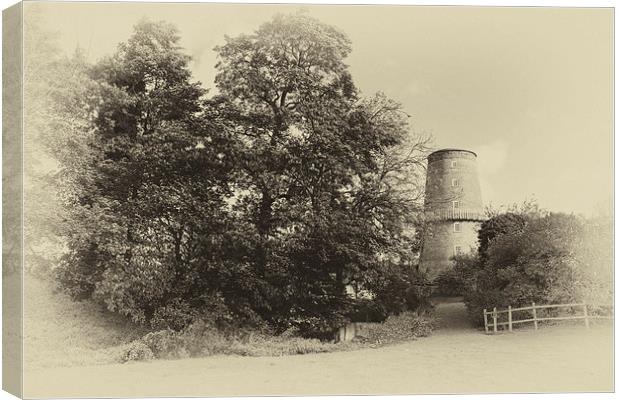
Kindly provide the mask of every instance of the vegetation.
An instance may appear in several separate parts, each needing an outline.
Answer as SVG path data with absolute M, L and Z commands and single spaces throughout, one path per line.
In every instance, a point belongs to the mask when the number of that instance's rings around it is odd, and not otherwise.
M 179 46 L 178 32 L 171 24 L 143 21 L 136 25 L 133 35 L 112 55 L 91 66 L 77 52 L 72 59 L 58 60 L 51 56 L 44 65 L 55 68 L 40 78 L 51 88 L 42 107 L 51 119 L 35 129 L 58 165 L 54 172 L 56 187 L 62 188 L 53 202 L 32 205 L 53 218 L 51 225 L 65 247 L 54 273 L 63 291 L 80 300 L 90 299 L 152 331 L 182 332 L 203 322 L 220 332 L 245 329 L 277 335 L 290 331 L 305 337 L 332 338 L 334 329 L 355 318 L 362 306 L 345 291 L 348 286 L 371 295 L 379 319 L 419 306 L 422 296 L 411 292 L 415 239 L 406 228 L 419 208 L 422 192 L 420 182 L 427 139 L 410 133 L 406 115 L 397 103 L 380 93 L 366 98 L 359 93 L 344 61 L 352 46 L 344 33 L 303 14 L 276 17 L 252 34 L 228 39 L 215 49 L 219 57 L 216 80 L 218 94 L 210 97 L 200 84 L 191 80 L 188 57 Z M 144 345 L 129 350 L 128 359 L 150 356 Z
M 29 274 L 24 280 L 25 290 L 29 294 L 25 302 L 24 322 L 25 326 L 24 349 L 25 364 L 31 369 L 114 363 L 162 358 L 181 358 L 213 355 L 276 356 L 351 350 L 385 345 L 428 335 L 433 330 L 433 320 L 425 317 L 419 318 L 408 312 L 398 316 L 390 316 L 384 324 L 375 324 L 367 330 L 365 336 L 351 342 L 333 343 L 299 337 L 293 330 L 278 335 L 250 330 L 225 331 L 215 328 L 203 320 L 195 323 L 181 331 L 163 330 L 154 331 L 134 323 L 119 315 L 111 312 L 92 300 L 75 301 L 65 294 L 53 291 L 53 286 L 48 280 L 35 277 Z M 15 286 L 19 285 L 19 276 L 13 275 L 8 277 Z
M 114 363 L 119 361 L 125 344 L 141 338 L 147 333 L 146 329 L 117 314 L 113 313 L 91 300 L 75 301 L 66 294 L 54 291 L 53 282 L 27 274 L 23 281 L 25 294 L 23 319 L 24 323 L 24 344 L 23 348 L 24 364 L 28 369 L 33 369 Z M 19 276 L 13 275 L 4 278 L 17 287 L 21 285 Z
M 203 321 L 196 322 L 182 331 L 163 330 L 149 333 L 142 338 L 121 347 L 119 356 L 122 362 L 160 358 L 177 358 L 207 356 L 220 354 L 250 356 L 276 356 L 331 352 L 387 345 L 430 335 L 434 326 L 433 320 L 410 312 L 406 312 L 397 316 L 391 316 L 383 323 L 367 324 L 363 333 L 350 342 L 326 342 L 311 338 L 301 338 L 291 331 L 278 335 L 267 334 L 255 331 L 235 332 L 224 332 Z
M 434 284 L 437 285 L 435 292 L 437 295 L 442 296 L 452 297 L 459 296 L 463 296 L 465 292 L 465 287 L 460 271 L 457 271 L 456 268 L 451 268 L 443 272 L 435 279 Z
M 472 319 L 478 323 L 482 322 L 482 310 L 486 308 L 529 305 L 533 302 L 540 304 L 557 304 L 579 302 L 602 305 L 611 304 L 613 279 L 612 228 L 611 219 L 587 219 L 565 214 L 539 211 L 517 213 L 511 212 L 495 215 L 483 224 L 480 230 L 480 253 L 462 256 L 456 260 L 455 273 L 464 284 L 464 299 Z

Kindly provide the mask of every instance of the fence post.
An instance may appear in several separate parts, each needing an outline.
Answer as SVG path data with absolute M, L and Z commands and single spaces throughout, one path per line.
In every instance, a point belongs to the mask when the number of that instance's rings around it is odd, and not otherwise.
M 484 319 L 485 333 L 488 334 L 488 325 L 487 310 L 485 309 L 484 308 L 483 313 Z
M 538 323 L 537 318 L 536 307 L 535 302 L 532 302 L 532 308 L 534 324 L 535 330 L 538 330 Z
M 583 306 L 584 315 L 585 325 L 588 330 L 589 328 L 589 322 L 588 315 L 587 304 L 584 303 Z
M 494 333 L 497 333 L 497 309 L 498 308 L 494 307 L 493 312 L 493 320 L 494 328 L 493 326 Z
M 510 304 L 508 307 L 508 321 L 509 331 L 512 332 L 512 310 Z

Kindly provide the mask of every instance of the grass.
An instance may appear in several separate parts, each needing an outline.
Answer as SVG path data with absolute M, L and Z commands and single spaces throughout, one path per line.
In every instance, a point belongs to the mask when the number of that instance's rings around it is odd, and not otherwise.
M 197 324 L 185 332 L 177 333 L 170 331 L 150 332 L 90 301 L 74 301 L 64 294 L 55 292 L 52 283 L 26 274 L 24 281 L 25 296 L 24 311 L 24 356 L 26 367 L 31 369 L 114 363 L 161 358 L 175 358 L 202 357 L 220 354 L 258 357 L 263 356 L 279 356 L 352 350 L 371 347 L 376 347 L 429 335 L 433 325 L 431 320 L 408 313 L 388 318 L 385 323 L 367 325 L 361 336 L 350 342 L 338 343 L 322 342 L 316 339 L 307 339 L 289 335 L 273 336 L 253 332 L 226 336 L 206 325 Z M 20 284 L 17 277 L 11 276 L 4 279 L 15 279 L 15 285 Z
M 233 335 L 225 335 L 207 325 L 199 323 L 182 332 L 162 331 L 150 333 L 126 346 L 121 357 L 122 361 L 148 360 L 158 358 L 174 358 L 201 357 L 214 355 L 267 356 L 280 356 L 353 350 L 364 348 L 372 348 L 415 339 L 430 335 L 432 331 L 434 323 L 431 319 L 419 317 L 412 313 L 404 313 L 397 316 L 391 316 L 382 324 L 365 324 L 358 337 L 349 342 L 333 343 L 287 335 L 275 336 L 252 332 Z
M 124 345 L 144 335 L 145 331 L 124 318 L 109 312 L 90 301 L 75 302 L 63 293 L 55 293 L 52 283 L 26 274 L 24 281 L 24 358 L 26 368 L 43 368 L 81 365 L 104 364 L 118 362 L 118 355 Z M 16 275 L 3 278 L 14 280 L 14 285 L 19 285 L 19 279 Z

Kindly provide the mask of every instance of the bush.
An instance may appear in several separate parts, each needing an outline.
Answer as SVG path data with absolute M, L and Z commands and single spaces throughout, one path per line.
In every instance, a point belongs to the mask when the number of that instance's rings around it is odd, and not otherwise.
M 181 346 L 176 333 L 171 330 L 163 330 L 149 333 L 142 338 L 142 342 L 150 349 L 157 358 L 180 358 L 189 354 L 184 346 Z
M 174 299 L 164 306 L 157 309 L 150 321 L 151 326 L 155 329 L 170 329 L 176 331 L 183 329 L 191 323 L 196 318 L 196 310 L 191 307 L 188 303 L 180 299 Z
M 406 311 L 412 311 L 420 313 L 424 310 L 430 308 L 430 282 L 416 270 L 414 266 L 397 264 L 386 265 L 382 276 L 374 281 L 371 290 L 375 295 L 369 307 L 376 311 L 377 316 L 382 316 L 381 322 L 389 315 L 397 315 Z
M 245 356 L 274 356 L 295 355 L 315 353 L 322 353 L 340 350 L 344 346 L 329 342 L 322 342 L 317 339 L 309 339 L 297 337 L 287 338 L 279 336 L 251 335 L 242 340 L 236 340 L 232 342 L 229 349 L 230 353 Z
M 478 234 L 479 248 L 479 253 L 483 259 L 486 254 L 487 249 L 493 240 L 500 235 L 518 232 L 524 229 L 528 219 L 526 215 L 514 212 L 509 212 L 497 215 L 483 222 L 480 227 Z
M 434 307 L 430 301 L 432 288 L 429 284 L 422 284 L 416 285 L 412 285 L 405 293 L 406 298 L 407 310 L 414 312 L 417 316 L 431 315 Z
M 462 278 L 456 270 L 452 268 L 447 270 L 443 272 L 435 279 L 435 283 L 437 286 L 435 293 L 441 296 L 463 296 L 465 289 L 464 284 Z
M 370 299 L 357 299 L 355 303 L 353 311 L 350 316 L 351 322 L 383 322 L 389 316 L 384 306 L 378 302 Z
M 554 213 L 542 216 L 528 216 L 525 223 L 512 224 L 510 230 L 503 231 L 490 239 L 484 253 L 456 259 L 455 271 L 465 285 L 464 299 L 471 318 L 478 324 L 482 324 L 482 309 L 503 308 L 527 305 L 533 302 L 540 304 L 552 304 L 595 301 L 593 293 L 600 293 L 602 288 L 610 288 L 611 280 L 604 274 L 598 273 L 600 269 L 611 271 L 611 247 L 609 243 L 592 245 L 592 234 L 588 228 L 590 222 L 571 215 Z M 592 265 L 592 259 L 601 261 L 595 269 Z M 502 215 L 494 218 L 505 220 Z M 603 291 L 611 294 L 611 290 Z M 608 302 L 612 296 L 607 296 Z M 511 215 L 510 220 L 515 221 Z
M 409 340 L 413 340 L 420 337 L 425 337 L 430 335 L 434 327 L 434 320 L 424 317 L 420 317 L 412 312 L 406 312 L 396 316 L 389 316 L 383 324 L 368 325 L 365 331 L 356 340 L 364 343 L 368 343 L 376 345 L 389 344 Z
M 138 340 L 130 343 L 124 347 L 121 351 L 121 362 L 140 361 L 150 360 L 155 358 L 154 354 L 147 344 L 140 340 Z
M 123 351 L 122 360 L 147 360 L 153 358 L 173 358 L 200 357 L 222 354 L 229 355 L 254 356 L 276 356 L 334 351 L 338 347 L 335 343 L 322 342 L 317 339 L 308 339 L 286 335 L 274 336 L 259 332 L 242 332 L 234 334 L 226 334 L 202 322 L 198 322 L 181 332 L 175 332 L 171 330 L 164 330 L 150 333 L 144 336 L 141 340 L 133 342 Z
M 410 311 L 397 316 L 390 316 L 384 323 L 368 324 L 364 333 L 352 342 L 344 342 L 338 343 L 322 341 L 317 339 L 294 336 L 295 332 L 288 331 L 280 335 L 273 335 L 265 332 L 253 331 L 223 332 L 216 329 L 212 324 L 202 321 L 197 321 L 181 332 L 176 332 L 168 329 L 149 333 L 139 340 L 134 341 L 122 348 L 120 358 L 121 362 L 166 358 L 171 359 L 191 357 L 202 357 L 214 355 L 267 356 L 280 356 L 339 351 L 400 342 L 430 335 L 434 325 L 433 320 L 425 317 L 419 317 Z

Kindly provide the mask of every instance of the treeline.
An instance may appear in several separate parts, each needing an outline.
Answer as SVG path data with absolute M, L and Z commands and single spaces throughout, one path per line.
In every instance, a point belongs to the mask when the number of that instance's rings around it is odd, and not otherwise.
M 606 307 L 613 304 L 613 219 L 608 216 L 586 218 L 564 213 L 552 213 L 541 210 L 534 202 L 528 202 L 522 208 L 514 207 L 506 212 L 496 213 L 483 223 L 479 231 L 479 252 L 457 258 L 454 270 L 443 276 L 443 287 L 462 294 L 472 320 L 478 324 L 482 324 L 482 310 L 487 309 L 527 306 L 534 302 L 538 304 L 561 304 L 585 302 L 593 306 L 591 312 L 598 306 Z
M 384 317 L 407 307 L 403 291 L 408 288 L 417 243 L 407 226 L 418 212 L 427 139 L 412 134 L 400 105 L 381 94 L 361 97 L 344 61 L 351 50 L 350 40 L 340 31 L 305 15 L 276 16 L 252 34 L 226 39 L 217 49 L 217 93 L 212 95 L 191 79 L 189 56 L 180 49 L 178 31 L 169 24 L 143 21 L 136 25 L 133 35 L 112 55 L 90 66 L 78 52 L 73 58 L 48 64 L 49 117 L 41 137 L 60 165 L 55 177 L 62 201 L 58 229 L 67 248 L 54 272 L 63 289 L 77 299 L 95 299 L 111 310 L 154 328 L 179 330 L 200 319 L 221 327 L 241 326 L 279 331 L 292 330 L 304 336 L 326 337 L 360 310 L 346 289 L 374 293 L 376 300 L 373 306 Z

